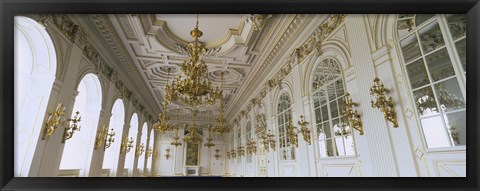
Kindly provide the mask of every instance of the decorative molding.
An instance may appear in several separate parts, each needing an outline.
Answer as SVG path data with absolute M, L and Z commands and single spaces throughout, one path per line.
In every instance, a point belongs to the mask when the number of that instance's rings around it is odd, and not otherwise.
M 346 15 L 344 14 L 334 14 L 324 23 L 318 27 L 315 31 L 301 47 L 295 48 L 289 57 L 289 59 L 281 69 L 269 80 L 268 79 L 266 83 L 258 95 L 255 96 L 255 99 L 261 100 L 265 97 L 267 93 L 271 91 L 277 87 L 280 89 L 282 88 L 282 84 L 285 77 L 289 75 L 295 65 L 301 63 L 308 55 L 314 51 L 316 51 L 318 55 L 320 54 L 321 44 L 344 20 Z M 280 43 L 278 43 L 270 54 L 269 57 L 278 51 Z M 264 62 L 261 68 L 264 68 L 264 66 L 269 64 L 269 59 L 267 58 L 266 62 Z M 251 106 L 247 104 L 246 108 L 249 112 Z M 289 26 L 294 26 L 295 21 Z M 285 36 L 288 33 L 284 33 Z

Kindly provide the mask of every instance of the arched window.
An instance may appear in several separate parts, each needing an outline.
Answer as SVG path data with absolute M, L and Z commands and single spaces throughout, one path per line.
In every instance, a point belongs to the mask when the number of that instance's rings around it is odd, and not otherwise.
M 278 124 L 279 152 L 281 160 L 294 160 L 295 158 L 295 151 L 294 146 L 290 141 L 287 136 L 288 132 L 288 128 L 290 121 L 292 118 L 291 103 L 290 98 L 288 94 L 284 92 L 285 93 L 282 93 L 279 99 L 277 107 L 277 114 Z
M 341 117 L 341 112 L 343 108 L 343 100 L 345 93 L 343 78 L 343 74 L 337 61 L 332 58 L 328 58 L 321 61 L 315 69 L 312 84 L 314 109 L 318 139 L 319 157 L 328 157 L 351 156 L 355 155 L 355 148 L 350 126 L 343 125 Z
M 403 60 L 412 95 L 416 106 L 416 110 L 426 143 L 429 148 L 438 148 L 462 146 L 466 145 L 466 85 L 465 80 L 466 76 L 466 20 L 465 15 L 457 15 L 449 14 L 445 15 L 419 14 L 400 14 L 397 23 L 398 40 L 401 52 L 400 56 Z
M 126 152 L 124 167 L 124 176 L 133 176 L 134 165 L 136 142 L 135 140 L 137 140 L 138 124 L 139 124 L 138 118 L 136 113 L 132 115 L 130 122 L 130 126 L 128 136 L 129 141 L 131 136 L 132 137 L 134 142 L 132 144 L 134 145 L 130 150 L 127 154 Z
M 252 134 L 251 121 L 248 121 L 247 123 L 245 136 L 246 138 L 246 142 L 250 141 L 252 137 Z M 246 152 L 247 159 L 247 163 L 251 163 L 252 161 L 252 156 L 246 149 L 245 153 Z
M 145 154 L 148 147 L 146 146 L 147 140 L 147 124 L 146 122 L 143 124 L 141 137 L 140 141 L 141 141 L 137 146 L 141 145 L 143 143 L 144 146 L 142 154 L 138 158 L 138 167 L 137 165 L 139 175 L 143 175 L 144 170 L 145 158 L 146 155 Z
M 37 142 L 40 138 L 40 132 L 43 126 L 43 120 L 47 118 L 45 115 L 55 77 L 57 64 L 55 49 L 52 41 L 46 30 L 40 24 L 33 20 L 25 17 L 14 16 L 14 95 L 15 99 L 14 104 L 14 111 L 15 115 L 14 124 L 14 161 L 16 161 L 14 165 L 14 176 L 19 177 L 25 177 L 29 176 L 29 172 Z
M 104 158 L 102 168 L 104 172 L 102 172 L 102 176 L 116 176 L 121 145 L 121 135 L 123 130 L 125 114 L 123 101 L 121 99 L 117 99 L 114 103 L 112 108 L 110 120 L 109 125 L 109 129 L 113 129 L 114 134 L 115 132 L 114 142 L 110 144 L 109 148 L 105 148 Z M 105 171 L 105 175 L 103 175 L 104 173 Z
M 79 171 L 79 176 L 88 176 L 88 173 L 92 157 L 96 133 L 98 125 L 99 116 L 101 108 L 102 96 L 101 86 L 98 77 L 94 74 L 86 74 L 80 82 L 77 89 L 78 95 L 76 96 L 71 119 L 74 117 L 76 111 L 80 111 L 81 121 L 79 124 L 81 126 L 80 131 L 76 132 L 71 139 L 67 140 L 65 144 L 60 165 L 60 170 L 72 170 Z

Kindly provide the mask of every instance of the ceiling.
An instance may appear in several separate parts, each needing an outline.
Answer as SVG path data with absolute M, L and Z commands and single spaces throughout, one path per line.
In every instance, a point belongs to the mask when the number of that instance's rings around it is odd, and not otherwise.
M 279 61 L 274 60 L 284 55 L 289 47 L 289 42 L 293 42 L 312 20 L 316 15 L 252 15 L 240 14 L 218 15 L 207 15 L 199 14 L 199 29 L 204 33 L 200 40 L 208 50 L 208 54 L 204 59 L 208 67 L 209 72 L 208 76 L 214 86 L 220 86 L 220 71 L 226 72 L 221 86 L 227 99 L 227 105 L 226 114 L 231 118 L 240 111 L 242 104 L 249 101 L 249 92 L 256 87 L 262 86 L 268 75 Z M 77 16 L 78 19 L 98 41 L 104 47 L 110 47 L 107 51 L 114 57 L 118 57 L 119 63 L 115 68 L 119 69 L 134 91 L 139 93 L 146 106 L 156 113 L 161 111 L 161 101 L 163 100 L 165 83 L 167 79 L 167 69 L 171 68 L 171 78 L 180 74 L 180 67 L 184 60 L 188 59 L 184 49 L 192 39 L 189 33 L 195 27 L 196 15 L 134 14 L 117 14 L 115 15 L 99 15 Z M 168 106 L 169 110 L 182 116 L 181 120 L 188 120 L 191 115 L 188 108 L 174 102 Z M 209 111 L 216 106 L 199 107 L 200 115 L 196 118 L 202 121 L 208 121 L 210 117 Z M 219 114 L 214 111 L 215 115 Z

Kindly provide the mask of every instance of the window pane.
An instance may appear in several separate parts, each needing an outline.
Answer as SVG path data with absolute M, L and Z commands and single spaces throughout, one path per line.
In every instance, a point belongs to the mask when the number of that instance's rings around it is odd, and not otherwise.
M 429 84 L 429 80 L 428 77 L 423 60 L 421 59 L 407 65 L 406 67 L 412 89 L 413 89 Z
M 445 44 L 440 28 L 437 21 L 434 21 L 423 28 L 419 30 L 420 43 L 422 47 L 424 54 L 428 53 L 441 47 Z
M 422 126 L 426 142 L 427 142 L 427 146 L 430 148 L 449 147 L 450 145 L 450 139 L 443 124 L 441 116 L 438 116 L 434 117 L 423 119 L 421 121 Z
M 340 79 L 336 81 L 335 81 L 336 93 L 337 97 L 343 96 L 344 94 L 344 92 L 343 83 L 341 79 Z
M 319 98 L 320 100 L 319 96 L 319 92 L 317 92 L 313 94 L 313 98 L 314 108 L 316 108 L 320 106 L 320 102 Z
M 463 39 L 455 43 L 456 49 L 461 62 L 462 66 L 464 70 L 465 73 L 466 71 L 466 39 Z
M 319 140 L 322 140 L 326 138 L 325 135 L 325 131 L 324 133 L 323 127 L 320 123 L 317 127 L 317 132 Z
M 325 105 L 321 107 L 322 115 L 322 121 L 324 121 L 328 120 L 328 110 L 327 105 Z
M 291 160 L 295 160 L 295 149 L 292 147 L 290 147 L 290 158 Z
M 453 40 L 455 40 L 462 37 L 466 35 L 466 18 L 464 14 L 456 14 L 452 15 L 446 15 L 449 29 L 452 36 Z
M 426 57 L 426 61 L 428 66 L 428 69 L 430 73 L 433 80 L 436 81 L 455 75 L 455 72 L 452 66 L 449 55 L 446 49 L 444 47 L 443 49 L 432 54 Z
M 442 111 L 446 112 L 453 111 L 459 109 L 465 108 L 465 104 L 458 82 L 456 78 L 454 78 L 437 84 L 435 84 L 435 88 Z
M 336 147 L 338 156 L 345 156 L 345 150 L 344 152 L 345 145 L 344 147 L 343 139 L 342 137 L 339 137 L 335 138 L 335 144 L 336 142 L 335 147 Z
M 430 18 L 434 16 L 434 14 L 416 14 L 415 17 L 415 25 L 418 26 L 422 24 L 424 22 Z
M 338 109 L 337 103 L 336 101 L 332 101 L 331 103 L 330 101 L 330 107 L 331 113 L 330 111 L 332 118 L 338 117 L 339 114 L 337 113 L 339 112 Z
M 331 135 L 331 130 L 329 126 L 329 122 L 326 122 L 322 124 L 325 135 L 327 138 L 331 138 L 332 134 Z
M 326 145 L 327 155 L 328 157 L 332 157 L 335 156 L 333 145 L 333 139 L 330 139 L 326 141 Z
M 444 115 L 445 122 L 449 131 L 450 135 L 455 146 L 462 145 L 466 145 L 466 113 L 467 112 L 463 111 L 461 112 L 457 112 L 449 114 L 445 116 Z
M 415 34 L 411 34 L 411 35 L 400 42 L 401 47 L 405 63 L 408 63 L 415 59 L 420 57 L 421 55 L 421 54 L 417 40 Z
M 320 124 L 322 117 L 321 119 L 321 115 L 320 108 L 316 108 L 315 111 L 315 117 L 317 125 L 319 122 Z
M 436 100 L 435 100 L 431 86 L 430 86 L 417 90 L 413 92 L 416 106 L 419 114 L 420 116 L 421 117 L 438 113 L 438 110 Z
M 334 100 L 336 96 L 335 93 L 335 86 L 333 82 L 332 84 L 328 85 L 327 90 L 328 94 L 328 98 L 330 102 L 331 101 Z

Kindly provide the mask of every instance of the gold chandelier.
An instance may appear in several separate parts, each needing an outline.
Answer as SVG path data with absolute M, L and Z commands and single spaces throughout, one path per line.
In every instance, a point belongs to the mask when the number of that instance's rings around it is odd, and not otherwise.
M 169 131 L 174 129 L 174 126 L 168 122 L 169 118 L 168 114 L 167 113 L 167 106 L 168 102 L 167 101 L 169 98 L 167 95 L 162 102 L 163 108 L 162 112 L 158 115 L 158 121 L 153 125 L 153 129 L 162 133 Z M 170 68 L 168 68 L 167 71 L 167 85 L 168 83 L 170 72 Z
M 197 113 L 197 112 L 195 109 L 193 112 L 193 121 L 192 126 L 189 127 L 187 131 L 189 132 L 184 136 L 183 140 L 186 144 L 188 142 L 192 142 L 201 143 L 202 141 L 202 135 L 199 134 L 195 122 L 196 117 Z
M 220 116 L 216 119 L 217 125 L 214 126 L 213 131 L 214 132 L 219 135 L 221 135 L 225 133 L 228 133 L 230 130 L 229 126 L 228 126 L 224 117 L 223 114 L 225 107 L 225 101 L 222 94 L 221 96 L 220 94 L 220 106 L 219 110 L 220 112 Z M 223 70 L 220 75 L 221 75 L 221 79 L 220 86 L 221 87 L 223 80 L 223 74 L 224 76 Z
M 183 75 L 178 76 L 171 84 L 166 84 L 166 94 L 169 99 L 182 102 L 190 106 L 196 106 L 200 105 L 213 104 L 222 93 L 217 86 L 215 90 L 207 77 L 208 73 L 208 69 L 205 63 L 202 59 L 206 51 L 206 49 L 203 44 L 199 42 L 199 38 L 204 34 L 197 28 L 199 27 L 198 20 L 198 14 L 195 28 L 190 33 L 194 40 L 193 42 L 188 44 L 187 51 L 190 56 L 189 60 L 184 61 L 181 70 Z

